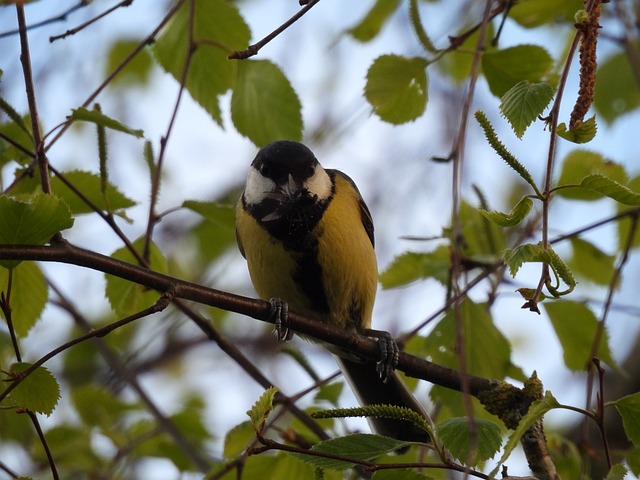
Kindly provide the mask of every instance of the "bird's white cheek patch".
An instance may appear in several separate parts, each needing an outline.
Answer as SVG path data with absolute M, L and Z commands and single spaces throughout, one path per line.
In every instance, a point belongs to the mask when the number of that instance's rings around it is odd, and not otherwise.
M 268 195 L 276 190 L 276 184 L 270 179 L 263 176 L 256 169 L 252 168 L 248 172 L 244 195 L 245 201 L 249 204 L 260 204 Z
M 324 169 L 319 165 L 318 165 L 313 175 L 305 181 L 304 185 L 309 192 L 316 195 L 320 201 L 327 198 L 331 195 L 332 185 L 331 179 Z

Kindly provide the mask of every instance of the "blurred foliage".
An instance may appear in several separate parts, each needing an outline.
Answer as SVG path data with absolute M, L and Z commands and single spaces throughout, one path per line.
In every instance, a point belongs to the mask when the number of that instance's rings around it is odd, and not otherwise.
M 400 128 L 423 120 L 435 101 L 453 102 L 443 91 L 467 90 L 473 72 L 489 93 L 480 100 L 468 97 L 493 154 L 482 157 L 485 174 L 505 162 L 510 169 L 503 182 L 512 186 L 507 211 L 487 203 L 479 177 L 475 198 L 460 197 L 450 223 L 442 226 L 436 242 L 400 253 L 379 276 L 384 289 L 431 281 L 442 289 L 446 306 L 430 327 L 405 341 L 406 351 L 447 367 L 495 380 L 528 383 L 530 375 L 514 361 L 515 340 L 502 333 L 494 302 L 517 289 L 529 310 L 543 312 L 563 353 L 555 362 L 588 379 L 593 356 L 619 371 L 605 313 L 583 298 L 594 291 L 614 295 L 625 281 L 621 269 L 639 246 L 640 176 L 621 159 L 573 144 L 588 144 L 597 134 L 597 118 L 616 126 L 640 109 L 638 2 L 603 4 L 601 40 L 608 40 L 591 83 L 594 116 L 567 131 L 564 109 L 555 108 L 559 93 L 568 109 L 577 96 L 562 84 L 570 45 L 576 34 L 575 15 L 584 8 L 583 1 L 531 0 L 492 3 L 491 18 L 483 25 L 479 1 L 463 3 L 439 46 L 432 19 L 454 7 L 442 0 L 374 0 L 358 23 L 344 26 L 335 42 L 350 42 L 351 55 L 360 55 L 390 32 L 402 38 L 398 50 L 379 52 L 369 58 L 362 97 L 374 119 Z M 426 468 L 421 471 L 407 468 L 412 462 L 438 462 L 455 458 L 472 468 L 487 471 L 509 460 L 525 429 L 550 411 L 563 408 L 550 392 L 534 403 L 518 430 L 509 431 L 476 400 L 438 385 L 429 388 L 429 400 L 434 414 L 438 448 L 429 450 L 375 435 L 352 433 L 339 418 L 317 421 L 329 441 L 295 415 L 282 415 L 286 407 L 274 388 L 266 390 L 243 420 L 226 432 L 216 427 L 214 418 L 231 418 L 232 385 L 205 385 L 192 370 L 202 362 L 217 373 L 246 378 L 247 365 L 238 365 L 205 341 L 182 312 L 174 308 L 116 330 L 108 336 L 73 343 L 74 339 L 152 306 L 161 294 L 109 275 L 98 280 L 107 304 L 96 310 L 89 290 L 68 292 L 53 272 L 37 264 L 3 257 L 0 261 L 0 310 L 6 325 L 0 328 L 0 448 L 28 461 L 17 474 L 45 477 L 51 469 L 42 442 L 26 411 L 50 416 L 44 435 L 61 478 L 142 478 L 145 462 L 162 458 L 180 473 L 197 471 L 213 479 L 294 478 L 344 479 L 358 461 L 404 464 L 402 469 L 376 471 L 374 479 L 446 478 L 447 472 Z M 36 146 L 26 95 L 13 107 L 1 91 L 0 160 L 3 193 L 0 197 L 0 245 L 44 245 L 67 236 L 89 236 L 86 248 L 98 250 L 105 231 L 122 242 L 111 257 L 162 273 L 188 277 L 191 281 L 228 287 L 229 252 L 234 246 L 235 192 L 212 192 L 209 201 L 196 200 L 185 190 L 178 208 L 160 214 L 151 208 L 145 221 L 133 221 L 134 213 L 171 184 L 168 172 L 159 170 L 169 141 L 129 125 L 128 114 L 73 104 Z M 242 1 L 196 0 L 167 5 L 159 1 L 151 9 L 172 14 L 153 39 L 122 33 L 105 37 L 96 24 L 87 25 L 81 35 L 98 37 L 103 48 L 81 53 L 102 66 L 102 77 L 118 72 L 109 83 L 112 98 L 127 101 L 151 87 L 158 74 L 172 79 L 177 92 L 188 94 L 218 127 L 233 128 L 257 147 L 280 138 L 303 139 L 305 105 L 326 100 L 320 95 L 301 96 L 301 85 L 262 50 L 259 59 L 228 60 L 234 52 L 247 49 L 253 37 Z M 600 439 L 575 439 L 557 431 L 546 435 L 551 457 L 563 478 L 623 478 L 627 470 L 640 476 L 640 387 L 630 382 L 628 392 L 603 404 L 621 418 L 627 448 L 615 452 L 614 465 L 598 466 Z M 262 330 L 227 320 L 220 312 L 197 305 L 195 311 L 248 354 L 252 367 L 262 371 L 272 364 L 273 340 L 263 341 Z M 70 135 L 70 124 L 92 124 L 99 140 L 77 144 L 83 166 L 50 175 L 51 195 L 41 193 L 41 171 L 33 159 L 46 155 L 56 165 L 55 135 Z M 618 238 L 603 246 L 587 237 L 588 223 L 566 233 L 561 213 L 604 201 L 617 215 L 603 221 L 615 230 Z M 116 161 L 108 148 L 121 139 L 143 138 L 147 173 L 127 164 L 127 173 L 153 192 L 131 192 L 128 177 L 113 175 L 107 167 Z M 555 170 L 547 170 L 548 185 L 541 181 L 529 158 L 518 158 L 536 149 L 525 133 L 557 134 L 552 143 L 567 142 Z M 311 386 L 306 413 L 340 404 L 343 381 Z M 44 319 L 52 309 L 62 310 L 74 326 L 56 326 L 52 336 Z M 311 379 L 323 379 L 303 353 L 289 355 Z M 502 47 L 501 31 L 526 31 L 526 42 Z M 61 68 L 60 58 L 33 56 L 39 71 Z M 159 398 L 144 396 L 139 377 L 161 384 Z M 259 435 L 270 439 L 285 451 L 257 452 Z M 522 269 L 544 265 L 538 281 L 522 276 Z M 57 348 L 50 366 L 31 367 L 35 361 Z M 503 116 L 514 132 L 495 133 L 498 116 Z M 173 410 L 165 412 L 156 405 L 166 397 L 174 398 Z M 551 235 L 558 230 L 566 234 L 564 246 L 556 246 Z M 19 467 L 0 457 L 0 470 L 8 472 Z M 306 59 L 307 75 L 320 75 L 311 59 Z M 476 281 L 481 287 L 468 296 L 463 287 Z M 542 40 L 551 35 L 560 41 L 554 48 Z M 419 328 L 422 318 L 418 312 L 410 321 Z M 131 222 L 122 232 L 116 219 Z M 20 358 L 26 340 L 28 361 Z M 398 158 L 390 158 L 388 168 L 395 169 Z M 284 30 L 279 39 L 286 44 L 289 32 Z M 444 161 L 458 162 L 457 151 Z M 353 112 L 338 112 L 344 122 Z M 314 22 L 312 9 L 303 21 Z M 446 107 L 458 114 L 459 103 Z M 140 18 L 141 32 L 150 26 Z M 170 121 L 190 122 L 178 115 Z

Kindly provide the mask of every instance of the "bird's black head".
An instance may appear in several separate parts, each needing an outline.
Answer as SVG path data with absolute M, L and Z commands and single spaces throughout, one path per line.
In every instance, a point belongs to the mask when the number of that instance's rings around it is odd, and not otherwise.
M 305 181 L 314 175 L 318 162 L 311 150 L 303 144 L 297 142 L 286 140 L 282 140 L 268 144 L 259 151 L 252 165 L 262 176 L 271 180 L 277 185 L 287 185 L 290 181 L 288 176 L 291 176 L 295 184 L 299 186 L 304 185 Z

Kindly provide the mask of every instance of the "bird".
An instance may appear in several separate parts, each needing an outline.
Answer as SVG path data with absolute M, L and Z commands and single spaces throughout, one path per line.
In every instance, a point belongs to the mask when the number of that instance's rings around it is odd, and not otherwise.
M 242 256 L 246 259 L 251 280 L 260 298 L 271 302 L 273 312 L 277 313 L 288 308 L 311 319 L 327 323 L 351 332 L 380 338 L 381 350 L 390 344 L 397 349 L 396 344 L 388 333 L 370 329 L 378 280 L 378 270 L 375 252 L 374 227 L 370 212 L 354 181 L 343 172 L 333 169 L 324 169 L 310 149 L 302 143 L 288 140 L 280 140 L 268 144 L 259 150 L 249 169 L 244 190 L 236 205 L 236 238 Z M 393 368 L 380 368 L 380 363 L 362 358 L 333 346 L 328 346 L 361 405 L 391 405 L 409 408 L 425 418 L 425 410 Z M 368 422 L 375 433 L 404 441 L 429 442 L 428 434 L 408 420 L 370 417 Z

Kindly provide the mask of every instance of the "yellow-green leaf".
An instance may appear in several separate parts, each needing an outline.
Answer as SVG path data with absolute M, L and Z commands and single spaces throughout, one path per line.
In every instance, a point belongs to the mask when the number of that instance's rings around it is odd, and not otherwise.
M 528 197 L 523 197 L 513 208 L 508 214 L 496 211 L 491 211 L 491 212 L 481 209 L 479 211 L 485 218 L 502 227 L 511 227 L 517 225 L 524 220 L 530 211 L 533 205 L 533 201 Z
M 11 289 L 10 304 L 12 312 L 12 321 L 15 332 L 18 337 L 25 337 L 40 318 L 48 300 L 48 287 L 43 273 L 38 265 L 32 262 L 23 262 L 13 268 L 11 279 Z M 8 291 L 9 270 L 0 267 L 0 291 L 6 295 Z
M 596 174 L 598 175 L 591 175 L 583 178 L 580 184 L 583 187 L 613 199 L 622 204 L 632 206 L 636 206 L 640 205 L 640 194 L 634 192 L 627 187 L 613 180 L 602 175 Z
M 373 112 L 385 121 L 394 124 L 400 124 L 414 120 L 423 114 L 426 107 L 428 95 L 427 73 L 426 72 L 427 62 L 424 58 L 418 57 L 409 58 L 396 55 L 383 55 L 374 60 L 368 71 L 364 95 L 373 108 Z
M 587 143 L 593 139 L 597 132 L 597 127 L 595 115 L 587 120 L 582 122 L 575 128 L 568 130 L 565 123 L 558 125 L 556 132 L 559 136 L 573 143 L 580 144 Z
M 359 23 L 347 31 L 355 39 L 362 42 L 368 42 L 377 36 L 382 28 L 389 18 L 396 10 L 400 4 L 400 0 L 376 0 L 376 2 Z
M 521 138 L 526 130 L 537 117 L 542 114 L 553 97 L 554 93 L 554 88 L 546 82 L 534 83 L 524 80 L 515 85 L 504 94 L 499 107 L 503 115 L 509 122 L 517 137 Z
M 91 110 L 83 107 L 72 110 L 72 114 L 68 118 L 73 122 L 78 121 L 89 122 L 107 128 L 129 134 L 141 139 L 144 134 L 142 130 L 133 129 L 95 109 Z
M 544 249 L 541 245 L 533 244 L 523 244 L 511 249 L 506 250 L 503 255 L 503 259 L 509 268 L 510 273 L 514 278 L 523 263 L 538 263 L 542 262 L 551 263 L 551 257 L 548 251 Z
M 303 126 L 300 101 L 296 93 L 288 80 L 277 65 L 265 60 L 243 60 L 238 64 L 236 80 L 231 100 L 231 117 L 238 132 L 245 136 L 258 146 L 262 146 L 270 142 L 282 139 L 301 140 Z
M 436 429 L 437 436 L 447 450 L 457 459 L 465 464 L 473 466 L 494 456 L 499 449 L 502 442 L 502 434 L 501 427 L 492 421 L 478 418 L 474 419 L 472 429 L 469 418 L 465 417 L 457 417 L 444 420 L 437 424 Z M 472 433 L 474 428 L 477 435 L 477 443 L 473 444 Z M 472 443 L 475 449 L 471 451 Z
M 559 301 L 547 302 L 543 304 L 560 342 L 562 346 L 565 365 L 573 371 L 584 371 L 594 355 L 612 366 L 616 365 L 609 347 L 609 338 L 606 328 L 602 330 L 602 335 L 599 340 L 598 348 L 593 352 L 593 347 L 597 332 L 599 322 L 591 310 L 584 304 L 572 301 L 560 300 Z
M 587 177 L 594 174 L 598 174 L 625 185 L 627 179 L 627 175 L 623 166 L 610 160 L 606 159 L 598 153 L 581 149 L 577 149 L 570 152 L 563 161 L 561 173 L 557 182 L 558 186 L 567 185 L 578 185 Z M 557 194 L 565 198 L 579 200 L 596 200 L 602 198 L 602 195 L 594 191 L 584 188 L 564 188 L 558 190 Z
M 597 80 L 595 88 L 594 106 L 599 116 L 610 124 L 625 114 L 637 109 L 640 105 L 640 90 L 638 86 L 637 79 L 627 53 L 623 51 L 615 51 L 617 52 L 600 62 L 597 71 Z M 637 42 L 633 48 L 637 50 Z
M 553 66 L 553 59 L 547 50 L 537 45 L 520 45 L 488 53 L 482 56 L 482 67 L 490 89 L 493 94 L 500 98 L 519 82 L 526 81 L 533 83 L 538 83 L 546 80 Z
M 625 432 L 630 440 L 633 442 L 636 447 L 640 447 L 640 393 L 635 393 L 621 398 L 613 402 L 614 405 L 621 415 Z
M 407 252 L 395 258 L 390 266 L 387 267 L 380 275 L 380 281 L 384 289 L 393 288 L 405 285 L 417 280 L 432 277 L 444 285 L 447 281 L 450 271 L 450 266 L 451 262 L 449 249 L 445 246 L 440 246 L 433 251 L 425 253 L 413 252 Z
M 39 366 L 33 372 L 23 379 L 18 386 L 11 391 L 6 402 L 9 405 L 14 404 L 18 407 L 49 416 L 53 411 L 60 397 L 60 388 L 54 376 L 45 368 L 45 367 Z M 21 362 L 11 365 L 9 370 L 11 376 L 18 375 L 28 369 L 33 364 Z
M 252 407 L 251 409 L 246 412 L 250 418 L 253 428 L 258 432 L 262 432 L 266 420 L 273 408 L 274 397 L 278 391 L 278 387 L 269 387 L 260 397 Z

